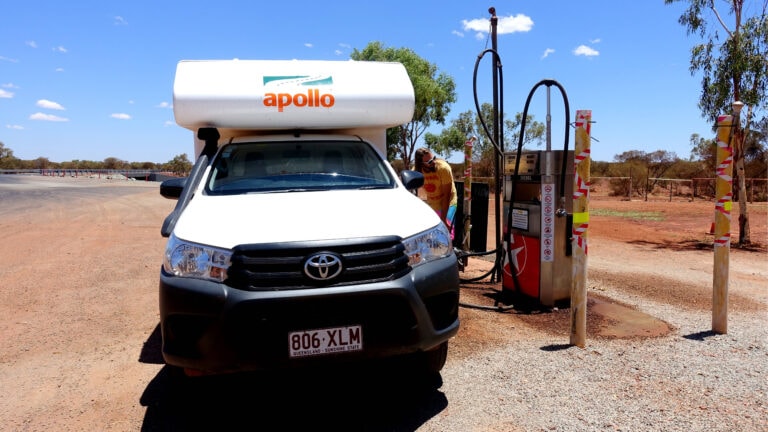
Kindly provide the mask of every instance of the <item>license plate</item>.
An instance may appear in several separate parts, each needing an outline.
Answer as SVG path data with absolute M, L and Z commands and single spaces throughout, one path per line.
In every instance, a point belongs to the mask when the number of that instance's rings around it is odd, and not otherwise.
M 362 326 L 356 325 L 354 326 L 336 327 L 293 332 L 289 333 L 288 337 L 289 347 L 289 354 L 291 358 L 330 354 L 337 353 L 357 351 L 362 351 Z

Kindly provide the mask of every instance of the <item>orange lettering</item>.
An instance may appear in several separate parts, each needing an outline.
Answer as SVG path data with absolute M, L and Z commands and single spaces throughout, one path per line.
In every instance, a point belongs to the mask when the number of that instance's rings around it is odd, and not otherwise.
M 335 97 L 331 94 L 321 94 L 319 89 L 308 89 L 307 93 L 297 93 L 292 95 L 288 93 L 265 93 L 263 103 L 266 107 L 277 107 L 278 112 L 283 112 L 284 108 L 291 105 L 298 107 L 320 107 L 329 108 L 335 105 Z

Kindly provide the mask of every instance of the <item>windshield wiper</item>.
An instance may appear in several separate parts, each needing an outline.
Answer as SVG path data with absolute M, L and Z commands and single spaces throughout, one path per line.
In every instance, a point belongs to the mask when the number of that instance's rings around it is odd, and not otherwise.
M 358 189 L 362 190 L 379 189 L 387 189 L 391 188 L 391 185 L 385 184 L 381 184 L 377 185 L 368 185 L 359 187 Z

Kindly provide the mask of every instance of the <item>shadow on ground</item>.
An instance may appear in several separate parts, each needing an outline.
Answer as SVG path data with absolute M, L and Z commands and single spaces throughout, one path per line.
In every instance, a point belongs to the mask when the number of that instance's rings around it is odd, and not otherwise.
M 642 246 L 646 246 L 658 249 L 667 249 L 675 251 L 712 251 L 714 247 L 714 242 L 712 236 L 708 236 L 703 240 L 692 239 L 682 240 L 666 240 L 654 241 L 640 240 L 628 241 L 627 244 Z M 737 243 L 735 239 L 731 239 L 730 249 L 748 252 L 761 253 L 768 252 L 768 245 L 757 241 L 742 245 Z
M 139 401 L 146 409 L 142 431 L 254 431 L 302 431 L 315 430 L 352 431 L 413 431 L 446 408 L 448 401 L 440 389 L 443 381 L 439 375 L 419 376 L 409 370 L 405 361 L 380 361 L 370 363 L 285 371 L 256 372 L 182 379 L 167 366 L 163 367 L 145 389 Z M 162 364 L 159 332 L 156 328 L 142 349 L 140 362 Z

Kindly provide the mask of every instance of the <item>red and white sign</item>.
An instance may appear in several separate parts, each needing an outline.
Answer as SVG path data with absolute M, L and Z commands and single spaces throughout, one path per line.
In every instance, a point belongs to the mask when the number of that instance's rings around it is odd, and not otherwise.
M 542 185 L 542 201 L 544 204 L 542 207 L 541 230 L 541 262 L 550 262 L 554 261 L 554 219 L 555 185 L 548 183 Z

